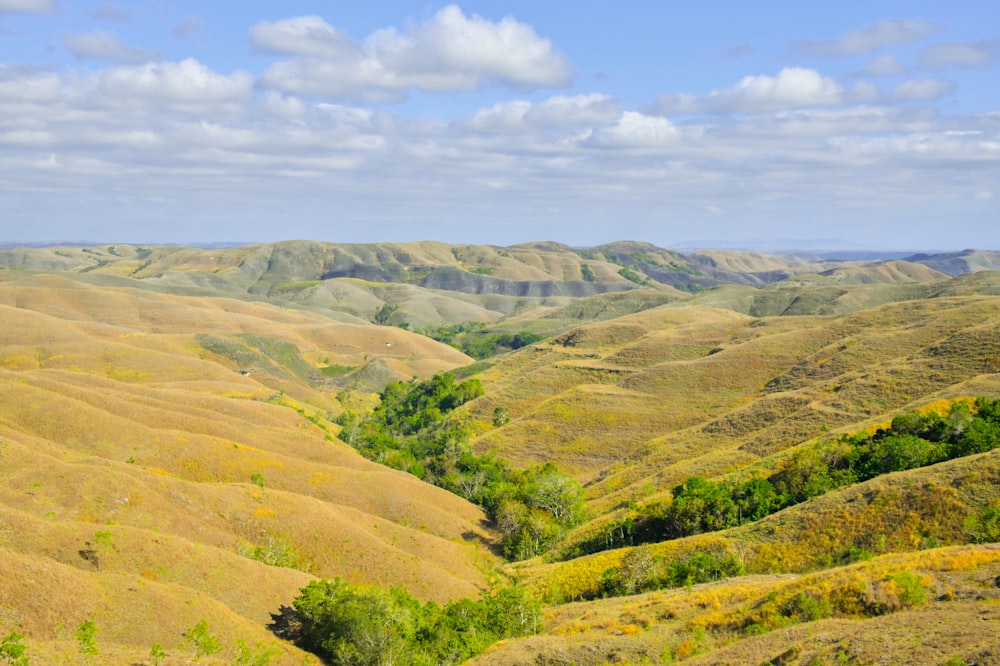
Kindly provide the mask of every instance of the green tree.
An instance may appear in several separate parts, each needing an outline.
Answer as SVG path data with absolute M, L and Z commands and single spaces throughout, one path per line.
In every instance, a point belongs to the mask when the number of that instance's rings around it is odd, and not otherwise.
M 665 512 L 665 522 L 671 531 L 670 536 L 679 538 L 703 532 L 719 530 L 735 526 L 738 522 L 738 508 L 725 486 L 700 477 L 692 477 L 672 490 L 673 501 Z
M 743 567 L 736 558 L 728 554 L 720 554 L 708 552 L 699 552 L 687 557 L 679 558 L 672 561 L 667 565 L 666 582 L 671 586 L 676 587 L 697 584 L 719 580 L 725 577 L 741 575 L 743 571 Z
M 30 658 L 26 655 L 27 647 L 24 642 L 24 637 L 16 632 L 11 632 L 0 640 L 0 659 L 2 659 L 4 664 L 11 666 L 30 666 Z
M 397 312 L 399 309 L 399 304 L 394 304 L 386 303 L 376 311 L 373 317 L 373 322 L 378 325 L 389 325 L 392 318 Z
M 98 630 L 98 626 L 94 620 L 90 618 L 78 625 L 76 632 L 76 636 L 80 653 L 84 660 L 89 663 L 95 657 L 100 653 L 96 641 L 96 634 Z
M 407 648 L 415 629 L 415 621 L 405 595 L 381 590 L 359 591 L 338 578 L 311 582 L 293 602 L 294 608 L 303 622 L 303 632 L 307 649 L 323 656 L 338 666 L 391 666 L 407 663 Z
M 501 543 L 504 554 L 508 559 L 521 560 L 537 556 L 546 551 L 562 533 L 561 528 L 549 514 L 542 510 L 531 508 L 518 501 L 509 501 L 502 506 L 496 516 L 497 525 L 502 537 Z
M 522 494 L 525 504 L 546 511 L 559 523 L 565 526 L 577 525 L 581 520 L 583 512 L 583 487 L 578 481 L 559 473 L 551 462 L 524 487 Z
M 222 650 L 222 642 L 220 638 L 211 634 L 206 620 L 201 620 L 185 632 L 184 636 L 198 657 L 205 656 L 210 656 L 216 654 Z
M 995 422 L 986 418 L 976 418 L 965 427 L 958 442 L 953 447 L 953 456 L 961 456 L 990 451 L 1000 446 L 1000 422 Z
M 495 427 L 500 427 L 510 422 L 509 411 L 506 406 L 498 406 L 493 409 L 492 422 Z
M 154 666 L 159 666 L 166 657 L 167 655 L 163 647 L 158 643 L 151 645 L 150 653 L 150 657 L 152 660 Z
M 295 642 L 336 666 L 392 666 L 403 663 L 424 666 L 461 663 L 480 653 L 497 640 L 534 634 L 541 628 L 540 606 L 523 589 L 507 588 L 492 594 L 483 594 L 479 600 L 460 599 L 441 608 L 432 602 L 423 605 L 402 589 L 356 588 L 337 578 L 309 583 L 292 603 L 302 628 Z

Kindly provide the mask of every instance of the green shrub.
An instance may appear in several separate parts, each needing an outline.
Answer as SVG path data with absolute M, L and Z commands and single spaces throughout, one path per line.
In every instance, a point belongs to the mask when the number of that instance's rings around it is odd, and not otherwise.
M 919 605 L 926 601 L 928 594 L 928 590 L 923 580 L 923 578 L 907 571 L 901 571 L 890 578 L 900 588 L 899 599 L 905 607 L 911 607 Z
M 984 507 L 977 513 L 966 518 L 964 525 L 966 531 L 973 543 L 989 543 L 1000 542 L 1000 499 Z
M 272 566 L 291 568 L 307 571 L 308 567 L 292 542 L 285 536 L 272 534 L 268 532 L 262 532 L 262 541 L 258 545 L 247 542 L 241 542 L 237 548 L 237 553 L 242 556 Z
M 94 620 L 91 618 L 78 625 L 76 632 L 76 636 L 80 653 L 84 660 L 89 663 L 94 657 L 98 656 L 99 652 L 96 641 L 96 634 L 98 630 L 98 626 Z
M 219 637 L 210 634 L 207 621 L 201 620 L 184 633 L 185 638 L 194 651 L 197 656 L 211 656 L 218 653 L 222 650 L 222 643 Z

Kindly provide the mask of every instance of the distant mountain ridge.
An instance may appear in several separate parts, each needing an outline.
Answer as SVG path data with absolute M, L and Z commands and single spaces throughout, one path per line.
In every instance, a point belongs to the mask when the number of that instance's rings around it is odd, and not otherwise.
M 780 314 L 840 313 L 931 293 L 934 283 L 965 274 L 1000 269 L 1000 253 L 978 250 L 867 261 L 834 260 L 811 254 L 767 254 L 730 250 L 706 250 L 685 254 L 637 241 L 621 241 L 588 248 L 574 248 L 548 240 L 505 247 L 482 245 L 453 245 L 437 242 L 343 244 L 308 241 L 287 241 L 275 243 L 206 248 L 175 245 L 145 247 L 125 244 L 25 247 L 0 251 L 0 266 L 14 273 L 62 272 L 95 285 L 127 286 L 164 293 L 197 296 L 220 296 L 268 302 L 313 311 L 346 323 L 372 323 L 384 307 L 393 311 L 386 323 L 417 329 L 466 322 L 513 328 L 521 325 L 546 335 L 566 329 L 586 313 L 602 318 L 668 302 L 702 303 L 758 316 Z M 572 303 L 594 301 L 570 311 Z M 634 294 L 612 299 L 612 294 Z

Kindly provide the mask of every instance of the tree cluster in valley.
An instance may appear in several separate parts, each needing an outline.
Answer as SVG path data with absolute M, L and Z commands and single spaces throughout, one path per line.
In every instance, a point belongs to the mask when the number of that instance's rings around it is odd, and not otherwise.
M 461 663 L 480 653 L 498 640 L 536 634 L 541 630 L 540 606 L 519 588 L 508 588 L 492 593 L 483 594 L 478 600 L 462 599 L 440 606 L 432 602 L 422 604 L 401 588 L 353 587 L 339 578 L 310 582 L 293 602 L 296 621 L 295 628 L 286 637 L 337 666 L 374 666 L 452 664 Z
M 553 463 L 519 470 L 490 454 L 478 455 L 469 446 L 470 428 L 454 410 L 484 393 L 481 383 L 476 378 L 459 383 L 451 373 L 440 373 L 425 381 L 393 382 L 386 386 L 375 409 L 365 417 L 346 410 L 337 421 L 342 427 L 340 438 L 368 458 L 393 468 L 406 471 L 428 482 L 448 490 L 484 508 L 501 533 L 503 554 L 509 559 L 520 560 L 541 554 L 550 548 L 566 530 L 583 520 L 583 489 L 579 483 L 558 471 Z

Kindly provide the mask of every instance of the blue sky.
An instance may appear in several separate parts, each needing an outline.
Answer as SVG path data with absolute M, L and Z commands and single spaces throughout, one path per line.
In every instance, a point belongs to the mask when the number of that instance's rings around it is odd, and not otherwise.
M 186 1 L 0 0 L 0 242 L 67 240 L 110 242 L 256 242 L 300 238 L 339 242 L 433 240 L 504 245 L 543 239 L 581 246 L 621 239 L 645 240 L 663 246 L 827 246 L 890 249 L 1000 249 L 1000 6 L 990 1 L 793 3 L 592 1 L 423 3 L 309 1 L 214 3 Z

